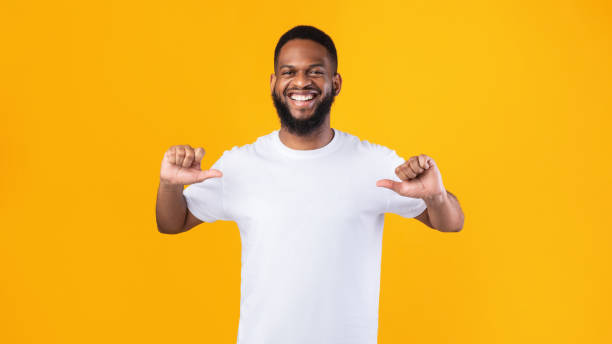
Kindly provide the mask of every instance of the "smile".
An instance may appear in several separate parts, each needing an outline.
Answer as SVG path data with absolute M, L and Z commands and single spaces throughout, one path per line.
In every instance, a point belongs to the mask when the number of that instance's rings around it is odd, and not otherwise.
M 304 108 L 311 107 L 314 102 L 313 100 L 317 97 L 317 93 L 313 92 L 304 93 L 300 92 L 301 93 L 295 92 L 290 92 L 289 94 L 288 92 L 288 97 L 293 106 L 299 108 Z
M 305 95 L 300 95 L 294 94 L 289 97 L 294 100 L 303 101 L 310 100 L 314 98 L 314 96 L 313 94 Z

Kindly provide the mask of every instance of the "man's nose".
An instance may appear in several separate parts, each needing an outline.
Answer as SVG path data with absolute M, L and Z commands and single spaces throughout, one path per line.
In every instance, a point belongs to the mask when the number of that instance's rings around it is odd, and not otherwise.
M 295 79 L 294 77 L 294 82 L 295 86 L 302 88 L 303 88 L 310 85 L 312 82 L 312 81 L 308 76 L 306 73 L 302 73 L 298 72 L 296 75 Z

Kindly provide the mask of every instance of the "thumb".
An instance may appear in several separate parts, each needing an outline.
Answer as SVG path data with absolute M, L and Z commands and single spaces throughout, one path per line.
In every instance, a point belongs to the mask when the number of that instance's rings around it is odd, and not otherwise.
M 210 178 L 218 177 L 222 177 L 222 173 L 220 170 L 214 169 L 208 169 L 210 170 L 206 170 L 200 171 L 197 177 L 197 182 L 200 182 Z
M 376 186 L 380 187 L 384 187 L 392 190 L 399 193 L 401 183 L 388 179 L 382 179 L 377 181 Z

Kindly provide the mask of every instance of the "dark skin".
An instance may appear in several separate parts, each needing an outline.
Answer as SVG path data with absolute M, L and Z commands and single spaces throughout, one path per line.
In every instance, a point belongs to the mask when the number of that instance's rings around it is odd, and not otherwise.
M 271 92 L 275 92 L 283 97 L 290 109 L 293 116 L 300 119 L 307 118 L 313 114 L 315 109 L 321 102 L 322 96 L 333 92 L 337 96 L 340 92 L 342 81 L 341 75 L 335 72 L 333 62 L 324 46 L 311 40 L 301 39 L 294 39 L 287 42 L 279 51 L 277 66 L 275 66 L 275 73 L 271 74 L 270 81 Z M 317 149 L 324 146 L 332 140 L 333 136 L 328 113 L 324 123 L 310 135 L 300 136 L 292 133 L 282 126 L 279 132 L 279 137 L 284 144 L 292 149 L 305 150 Z M 290 99 L 289 95 L 292 91 L 303 94 L 315 93 L 315 98 L 306 105 L 300 106 Z
M 313 114 L 315 109 L 321 102 L 322 96 L 333 92 L 337 96 L 341 90 L 342 78 L 336 71 L 332 60 L 325 47 L 314 41 L 303 39 L 295 39 L 286 43 L 279 52 L 278 62 L 270 79 L 271 92 L 279 94 L 289 106 L 292 115 L 297 118 L 307 118 Z M 456 197 L 445 189 L 437 165 L 430 156 L 422 154 L 411 158 L 396 168 L 395 172 L 402 182 L 383 180 L 376 181 L 376 186 L 388 188 L 403 196 L 423 198 L 428 208 L 415 218 L 429 227 L 444 232 L 457 232 L 463 228 L 463 213 Z M 334 133 L 330 126 L 330 117 L 328 113 L 323 124 L 309 135 L 304 136 L 296 135 L 281 127 L 279 134 L 282 143 L 291 148 L 301 150 L 308 150 L 320 148 L 326 145 L 332 140 Z M 191 214 L 182 202 L 180 207 L 186 210 L 185 221 L 181 233 L 203 222 Z M 291 93 L 302 95 L 314 95 L 312 101 L 302 102 L 290 99 Z M 175 191 L 177 199 L 180 195 L 180 191 Z

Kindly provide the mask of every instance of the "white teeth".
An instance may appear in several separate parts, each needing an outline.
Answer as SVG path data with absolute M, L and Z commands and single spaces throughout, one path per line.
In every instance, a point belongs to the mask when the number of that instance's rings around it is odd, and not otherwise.
M 314 99 L 314 95 L 313 94 L 305 95 L 292 94 L 290 97 L 291 99 L 301 101 Z

